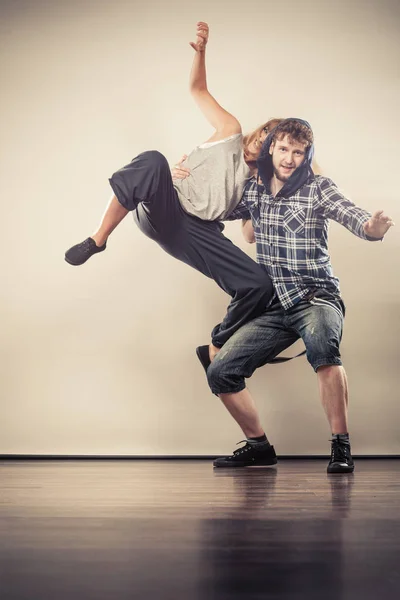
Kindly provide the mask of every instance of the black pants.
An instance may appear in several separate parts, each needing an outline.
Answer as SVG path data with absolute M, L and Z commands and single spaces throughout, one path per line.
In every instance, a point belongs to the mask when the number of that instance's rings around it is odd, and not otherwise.
M 144 234 L 158 243 L 166 252 L 211 278 L 227 293 L 232 297 L 224 320 L 212 330 L 212 343 L 219 348 L 245 323 L 262 313 L 273 294 L 273 288 L 271 280 L 264 269 L 260 266 L 222 234 L 223 224 L 217 221 L 205 221 L 186 213 L 181 206 L 174 188 L 168 163 L 164 156 L 156 151 L 149 151 L 141 154 L 111 176 L 110 184 L 120 204 L 130 211 L 134 211 L 134 218 L 138 226 Z

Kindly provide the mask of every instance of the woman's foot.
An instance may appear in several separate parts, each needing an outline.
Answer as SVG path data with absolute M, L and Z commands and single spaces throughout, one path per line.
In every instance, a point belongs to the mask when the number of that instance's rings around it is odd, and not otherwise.
M 213 361 L 215 357 L 221 349 L 221 348 L 214 346 L 211 342 L 209 345 L 209 358 L 211 363 Z
M 196 348 L 196 353 L 206 373 L 208 368 L 215 357 L 220 350 L 220 348 L 216 347 L 212 344 L 207 345 L 209 346 L 204 345 Z
M 70 248 L 65 254 L 65 260 L 70 264 L 76 266 L 84 264 L 92 255 L 104 251 L 106 248 L 106 242 L 98 247 L 95 240 L 91 236 L 82 242 Z

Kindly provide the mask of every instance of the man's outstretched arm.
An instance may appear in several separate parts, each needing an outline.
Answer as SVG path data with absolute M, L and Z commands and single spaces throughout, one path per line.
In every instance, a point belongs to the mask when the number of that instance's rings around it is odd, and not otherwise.
M 327 218 L 329 218 L 341 224 L 354 234 L 363 239 L 371 241 L 381 240 L 388 230 L 394 223 L 392 219 L 381 210 L 376 212 L 372 215 L 367 211 L 357 206 L 340 192 L 334 182 L 328 178 L 324 177 L 317 182 L 319 190 L 318 198 L 316 202 L 317 211 L 322 213 Z

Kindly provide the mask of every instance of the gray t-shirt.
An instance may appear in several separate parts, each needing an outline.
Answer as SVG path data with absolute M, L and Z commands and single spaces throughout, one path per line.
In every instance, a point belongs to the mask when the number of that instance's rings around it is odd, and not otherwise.
M 243 134 L 237 134 L 224 140 L 196 147 L 190 154 L 183 165 L 190 169 L 191 173 L 185 180 L 173 179 L 173 185 L 177 192 L 180 203 L 186 212 L 203 220 L 222 220 L 236 207 L 241 198 L 245 184 L 250 177 L 250 171 L 244 159 L 243 150 Z

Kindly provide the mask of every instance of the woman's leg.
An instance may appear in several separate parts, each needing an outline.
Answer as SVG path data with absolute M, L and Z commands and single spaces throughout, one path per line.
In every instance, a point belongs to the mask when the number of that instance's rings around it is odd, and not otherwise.
M 98 247 L 104 245 L 107 241 L 108 237 L 129 212 L 129 210 L 122 206 L 114 193 L 107 206 L 99 227 L 90 237 L 93 239 Z
M 274 289 L 271 279 L 265 270 L 238 247 L 225 237 L 220 229 L 215 227 L 202 226 L 192 220 L 190 226 L 190 257 L 193 263 L 200 262 L 203 266 L 204 272 L 210 277 L 232 298 L 223 321 L 212 330 L 212 344 L 216 349 L 221 348 L 232 335 L 246 323 L 263 313 L 271 301 L 274 294 Z
M 134 217 L 140 229 L 149 237 L 153 239 L 169 254 L 191 266 L 216 282 L 232 299 L 222 323 L 216 326 L 212 333 L 212 343 L 219 349 L 241 326 L 262 313 L 273 297 L 273 284 L 266 271 L 226 237 L 222 233 L 223 225 L 217 222 L 203 221 L 184 212 L 176 198 L 174 211 L 170 205 L 167 216 L 162 210 L 163 204 L 159 202 L 142 203 L 135 212 Z M 168 230 L 164 224 L 175 220 L 175 225 Z
M 173 184 L 169 166 L 164 156 L 158 152 L 152 151 L 139 155 L 128 165 L 116 172 L 110 179 L 110 184 L 115 194 L 116 200 L 112 200 L 105 214 L 103 233 L 116 226 L 116 220 L 130 211 L 134 211 L 134 217 L 139 227 L 147 236 L 156 241 L 168 253 L 211 278 L 227 293 L 232 297 L 227 313 L 222 323 L 214 328 L 212 339 L 213 344 L 219 348 L 246 322 L 262 313 L 271 299 L 273 292 L 272 282 L 265 271 L 254 261 L 222 234 L 223 225 L 217 222 L 203 221 L 184 212 L 180 204 Z M 70 250 L 86 245 L 88 240 Z M 116 201 L 124 210 L 120 211 Z M 83 264 L 81 261 L 71 264 Z M 97 246 L 92 239 L 96 251 Z
M 111 186 L 115 193 L 107 206 L 99 227 L 91 237 L 95 240 L 97 246 L 103 245 L 113 231 L 129 212 L 137 208 L 139 202 L 145 202 L 151 199 L 157 191 L 162 195 L 162 187 L 164 183 L 169 193 L 172 184 L 167 161 L 161 154 L 155 151 L 150 151 L 141 154 L 124 167 L 113 174 L 109 181 Z M 164 177 L 160 176 L 160 171 L 164 171 Z
M 108 237 L 129 212 L 136 209 L 140 203 L 147 203 L 160 202 L 169 205 L 171 198 L 175 199 L 171 176 L 168 164 L 164 156 L 156 151 L 149 151 L 141 154 L 124 167 L 113 174 L 109 181 L 114 193 L 105 211 L 99 227 L 92 236 L 71 248 L 66 253 L 65 258 L 70 264 L 80 265 L 85 262 L 94 254 L 105 250 Z

